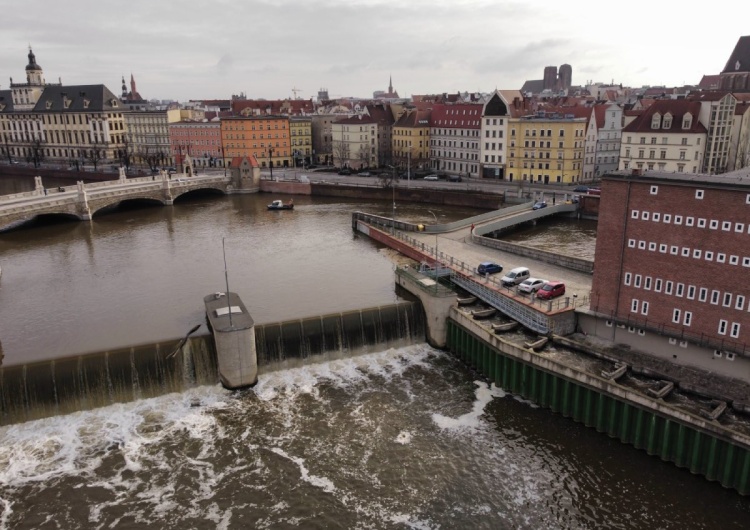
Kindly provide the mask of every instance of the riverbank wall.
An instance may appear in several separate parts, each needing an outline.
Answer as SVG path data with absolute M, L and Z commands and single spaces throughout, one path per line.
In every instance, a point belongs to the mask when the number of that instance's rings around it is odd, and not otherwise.
M 614 380 L 581 371 L 506 341 L 475 321 L 469 319 L 455 308 L 451 312 L 448 325 L 448 350 L 503 389 L 646 452 L 736 491 L 743 495 L 750 495 L 750 437 L 721 425 L 716 421 L 695 415 L 620 385 Z

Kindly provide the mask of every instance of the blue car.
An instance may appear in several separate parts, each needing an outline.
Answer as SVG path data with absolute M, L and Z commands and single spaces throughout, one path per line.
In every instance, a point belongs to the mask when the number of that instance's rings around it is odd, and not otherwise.
M 547 203 L 544 201 L 539 201 L 534 204 L 532 208 L 534 210 L 542 209 L 547 207 Z
M 487 261 L 488 262 L 483 262 L 478 265 L 477 272 L 480 274 L 493 274 L 501 272 L 504 268 L 502 266 L 496 263 Z

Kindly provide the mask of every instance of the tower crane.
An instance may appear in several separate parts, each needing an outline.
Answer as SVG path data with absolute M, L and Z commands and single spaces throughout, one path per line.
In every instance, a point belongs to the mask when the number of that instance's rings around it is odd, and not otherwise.
M 290 90 L 294 93 L 294 98 L 297 99 L 298 99 L 297 94 L 298 92 L 302 92 L 303 91 L 295 87 Z

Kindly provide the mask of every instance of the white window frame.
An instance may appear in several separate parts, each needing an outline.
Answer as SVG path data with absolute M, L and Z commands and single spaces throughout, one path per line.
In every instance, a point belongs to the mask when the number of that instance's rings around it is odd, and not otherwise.
M 699 289 L 699 302 L 706 302 L 708 295 L 708 289 L 703 287 Z
M 679 297 L 683 297 L 685 285 L 682 283 L 677 283 L 675 292 L 675 296 Z
M 673 282 L 668 280 L 665 284 L 665 291 L 664 289 L 665 294 L 670 295 L 672 295 L 673 289 Z
M 660 244 L 660 248 L 659 249 L 660 253 L 666 253 L 668 249 L 668 246 L 665 244 Z
M 648 315 L 649 303 L 648 301 L 643 301 L 641 304 L 641 314 L 644 315 Z
M 651 290 L 652 281 L 652 277 L 648 276 L 647 275 L 644 279 L 644 290 Z
M 732 222 L 730 221 L 723 221 L 722 224 L 722 231 L 731 231 L 732 226 Z
M 692 312 L 688 311 L 685 311 L 683 317 L 683 325 L 687 327 L 691 326 L 692 318 Z
M 662 286 L 662 280 L 661 278 L 657 278 L 654 283 L 654 291 L 657 292 L 661 292 Z
M 722 320 L 719 320 L 718 334 L 721 335 L 726 335 L 728 323 L 726 320 L 720 319 Z
M 707 261 L 712 261 L 713 259 L 713 252 L 711 251 L 706 251 L 704 254 L 704 259 Z
M 639 288 L 641 287 L 641 283 L 642 277 L 640 274 L 636 274 L 634 278 L 634 286 L 635 288 Z
M 700 259 L 702 254 L 702 251 L 698 249 L 694 249 L 693 252 L 693 258 L 696 259 Z
M 631 218 L 636 219 L 640 218 L 639 217 L 639 210 L 635 210 L 635 209 L 631 211 Z
M 732 293 L 726 292 L 725 292 L 722 299 L 722 306 L 725 307 L 729 307 L 732 305 L 732 301 L 733 297 Z
M 692 227 L 694 224 L 694 218 L 692 217 L 687 217 L 686 216 L 685 221 L 686 226 Z
M 716 261 L 719 263 L 725 263 L 726 259 L 726 255 L 723 253 L 717 253 L 717 256 Z
M 630 248 L 634 248 L 636 247 L 636 243 L 635 239 L 629 239 L 628 242 L 628 247 Z
M 650 187 L 650 194 L 653 195 L 657 195 L 658 193 L 658 186 L 653 185 L 651 186 Z
M 692 300 L 695 298 L 696 288 L 694 285 L 688 285 L 686 298 Z
M 739 336 L 740 331 L 741 327 L 741 324 L 737 322 L 733 322 L 731 328 L 730 333 L 730 337 L 733 338 L 738 338 Z
M 712 230 L 714 230 L 718 229 L 719 224 L 718 220 L 711 220 L 709 224 L 709 228 Z
M 735 255 L 730 255 L 729 261 L 730 265 L 738 265 L 739 261 L 739 256 Z
M 664 214 L 663 218 L 663 222 L 666 224 L 670 224 L 671 222 L 671 214 Z
M 678 247 L 673 245 L 673 246 L 670 247 L 670 254 L 673 255 L 678 255 L 679 251 L 679 249 Z
M 706 219 L 704 218 L 698 218 L 698 221 L 697 226 L 700 228 L 705 228 L 706 226 Z
M 642 250 L 644 250 L 646 247 L 646 242 L 643 240 L 639 240 L 638 243 L 638 248 Z
M 744 223 L 735 223 L 735 232 L 740 233 L 744 232 Z
M 641 219 L 647 221 L 649 220 L 649 212 L 647 211 L 642 211 L 641 215 Z
M 659 222 L 661 217 L 660 213 L 656 212 L 654 212 L 652 216 L 652 221 L 657 222 Z
M 681 253 L 682 257 L 689 257 L 690 255 L 690 248 L 686 247 L 683 247 Z
M 676 308 L 673 311 L 672 322 L 675 323 L 679 324 L 681 321 L 681 310 Z
M 624 285 L 628 286 L 632 285 L 631 284 L 632 273 L 628 272 L 625 273 L 624 281 Z
M 639 300 L 637 299 L 632 299 L 631 302 L 631 312 L 634 313 L 638 313 L 639 305 Z
M 682 225 L 682 216 L 680 215 L 675 215 L 674 220 L 674 224 L 677 225 Z
M 704 197 L 704 190 L 698 189 L 696 189 L 695 194 L 695 198 L 699 200 L 702 200 Z
M 651 251 L 656 251 L 656 243 L 654 242 L 650 242 L 649 245 L 648 250 Z
M 744 310 L 745 301 L 745 297 L 744 295 L 740 295 L 738 294 L 735 299 L 735 309 L 740 310 Z
M 713 305 L 718 305 L 719 303 L 720 293 L 721 295 L 720 291 L 716 290 L 712 290 L 710 303 Z

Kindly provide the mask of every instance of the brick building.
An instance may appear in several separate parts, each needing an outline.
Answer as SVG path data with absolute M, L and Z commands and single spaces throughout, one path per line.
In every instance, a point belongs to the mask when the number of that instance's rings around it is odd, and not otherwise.
M 624 324 L 644 335 L 649 331 L 662 351 L 678 342 L 685 349 L 689 343 L 713 350 L 713 355 L 733 360 L 736 353 L 750 355 L 750 284 L 746 281 L 750 276 L 750 172 L 746 169 L 720 176 L 654 173 L 642 176 L 625 173 L 607 175 L 603 178 L 590 309 L 608 319 L 607 325 Z

